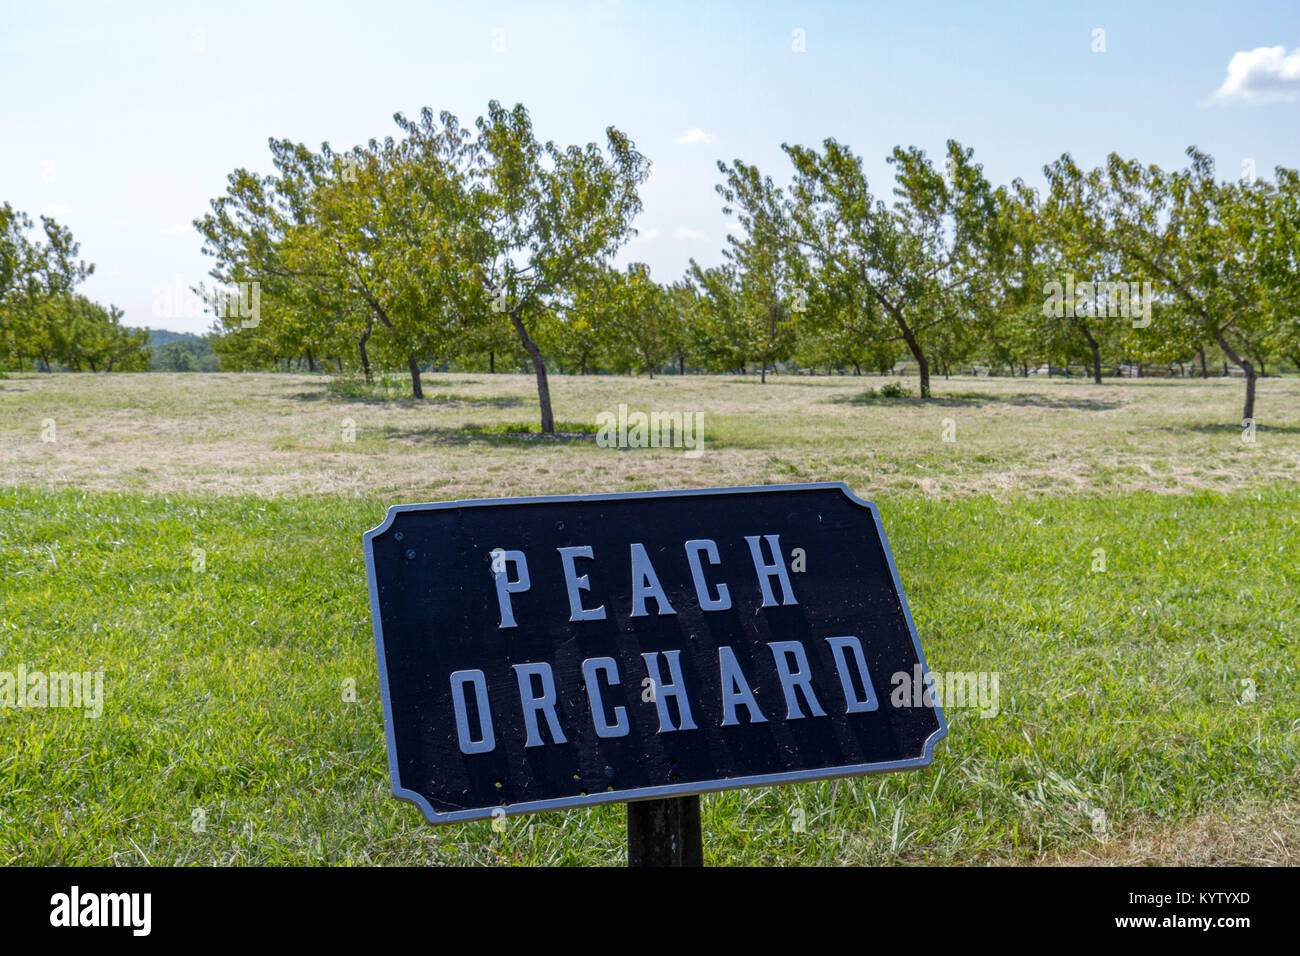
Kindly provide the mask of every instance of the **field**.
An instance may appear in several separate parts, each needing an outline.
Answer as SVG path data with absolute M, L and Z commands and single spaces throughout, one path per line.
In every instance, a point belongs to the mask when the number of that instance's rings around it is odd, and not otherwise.
M 1300 849 L 1300 378 L 1262 380 L 1256 432 L 1242 440 L 1240 380 L 937 379 L 935 401 L 875 396 L 886 378 L 840 377 L 554 377 L 555 418 L 576 433 L 608 409 L 704 412 L 704 451 L 600 448 L 586 436 L 552 441 L 519 435 L 537 422 L 531 377 L 428 374 L 422 403 L 396 375 L 372 388 L 323 376 L 251 374 L 60 375 L 0 378 L 0 670 L 104 671 L 103 715 L 94 720 L 68 709 L 0 708 L 0 861 L 11 864 L 621 863 L 624 814 L 616 807 L 511 818 L 504 833 L 485 823 L 434 829 L 390 794 L 360 538 L 393 502 L 842 479 L 879 505 L 932 669 L 996 673 L 1000 694 L 995 714 L 957 707 L 931 768 L 908 773 L 703 797 L 706 858 L 710 864 L 1043 863 L 1295 863 Z

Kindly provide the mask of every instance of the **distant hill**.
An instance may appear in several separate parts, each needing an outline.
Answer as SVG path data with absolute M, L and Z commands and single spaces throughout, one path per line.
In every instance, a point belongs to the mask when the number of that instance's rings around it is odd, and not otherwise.
M 158 329 L 145 328 L 149 336 L 148 343 L 151 350 L 150 371 L 218 371 L 220 367 L 219 357 L 212 352 L 209 336 Z

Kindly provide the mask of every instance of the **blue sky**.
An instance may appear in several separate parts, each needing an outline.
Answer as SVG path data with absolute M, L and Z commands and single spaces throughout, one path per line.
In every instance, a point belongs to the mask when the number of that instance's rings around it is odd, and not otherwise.
M 1265 177 L 1275 165 L 1300 167 L 1300 5 L 1180 2 L 1007 5 L 996 11 L 970 3 L 652 3 L 617 0 L 516 3 L 182 3 L 168 4 L 27 4 L 6 9 L 0 30 L 0 198 L 34 216 L 46 211 L 71 228 L 97 270 L 84 291 L 123 308 L 127 324 L 203 332 L 211 321 L 161 292 L 204 280 L 208 264 L 191 223 L 221 192 L 232 168 L 270 169 L 266 140 L 272 136 L 343 147 L 396 132 L 392 113 L 448 109 L 469 123 L 493 98 L 528 106 L 538 135 L 561 143 L 601 141 L 607 125 L 621 127 L 656 164 L 635 240 L 620 259 L 646 261 L 662 282 L 678 278 L 692 256 L 707 265 L 720 260 L 727 224 L 715 192 L 717 159 L 744 158 L 784 184 L 789 173 L 781 142 L 817 143 L 832 135 L 862 154 L 875 193 L 889 196 L 888 152 L 895 144 L 915 144 L 936 155 L 950 137 L 972 148 L 993 180 L 1041 182 L 1041 167 L 1064 151 L 1091 165 L 1113 150 L 1166 166 L 1180 164 L 1190 143 L 1212 152 L 1225 179 L 1240 176 L 1247 160 Z

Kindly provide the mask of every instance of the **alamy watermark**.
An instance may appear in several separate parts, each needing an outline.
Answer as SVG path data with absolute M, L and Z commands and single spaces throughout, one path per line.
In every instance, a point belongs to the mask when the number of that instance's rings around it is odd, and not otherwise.
M 686 458 L 698 458 L 703 452 L 704 412 L 653 412 L 629 411 L 627 405 L 620 403 L 617 413 L 602 410 L 594 421 L 598 429 L 596 440 L 599 447 L 636 448 L 684 448 Z
M 0 709 L 53 708 L 81 709 L 88 720 L 102 716 L 104 670 L 74 672 L 29 670 L 21 662 L 15 671 L 0 671 Z
M 114 927 L 129 928 L 135 937 L 148 936 L 151 931 L 151 892 L 81 892 L 79 885 L 72 885 L 68 893 L 56 893 L 50 897 L 51 910 L 49 920 L 50 926 L 58 928 L 99 927 Z
M 229 288 L 218 287 L 210 290 L 201 284 L 197 287 L 188 286 L 179 273 L 171 284 L 164 282 L 154 284 L 151 290 L 154 296 L 151 308 L 152 316 L 161 319 L 199 318 L 210 313 L 218 318 L 239 319 L 239 329 L 256 328 L 260 322 L 260 280 L 242 281 Z
M 214 289 L 211 305 L 215 315 L 219 318 L 239 319 L 239 329 L 256 328 L 260 322 L 260 281 L 246 281 L 238 283 L 234 289 Z
M 1000 672 L 923 672 L 920 664 L 915 664 L 911 673 L 900 671 L 892 675 L 891 704 L 896 707 L 934 707 L 936 702 L 945 709 L 976 708 L 981 718 L 992 719 L 1000 713 Z
M 1063 281 L 1051 280 L 1044 284 L 1043 292 L 1046 297 L 1043 307 L 1043 315 L 1047 317 L 1116 317 L 1131 318 L 1133 328 L 1147 328 L 1151 322 L 1154 285 L 1150 280 L 1139 281 L 1113 280 L 1076 282 L 1073 272 L 1065 272 Z

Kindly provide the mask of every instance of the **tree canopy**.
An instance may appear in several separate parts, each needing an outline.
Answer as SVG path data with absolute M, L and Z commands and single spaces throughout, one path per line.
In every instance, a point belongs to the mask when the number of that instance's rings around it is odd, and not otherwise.
M 1099 384 L 1107 367 L 1199 361 L 1204 374 L 1208 355 L 1239 367 L 1246 383 L 1245 418 L 1253 417 L 1256 382 L 1270 364 L 1300 361 L 1296 251 L 1300 174 L 1280 167 L 1272 181 L 1219 182 L 1211 158 L 1192 148 L 1186 168 L 1167 171 L 1113 155 L 1098 169 L 1082 169 L 1068 153 L 1044 167 L 1045 189 L 991 182 L 969 147 L 950 140 L 937 160 L 912 145 L 893 148 L 889 196 L 869 185 L 861 157 L 840 141 L 782 146 L 792 170 L 786 186 L 742 159 L 719 163 L 721 209 L 738 220 L 717 265 L 691 264 L 675 282 L 653 278 L 644 263 L 615 267 L 613 258 L 632 235 L 649 163 L 620 129 L 607 127 L 604 144 L 562 146 L 537 138 L 527 109 L 493 102 L 471 125 L 425 108 L 416 119 L 395 115 L 398 134 L 341 152 L 272 139 L 270 175 L 237 169 L 198 226 L 222 289 L 259 284 L 263 315 L 254 323 L 211 292 L 223 361 L 251 368 L 296 355 L 362 370 L 404 365 L 420 398 L 422 368 L 528 369 L 536 379 L 541 429 L 554 431 L 548 368 L 572 372 L 730 371 L 744 373 L 808 367 L 888 371 L 904 359 L 919 373 L 921 399 L 931 396 L 933 375 L 965 363 L 1027 374 L 1031 367 L 1082 364 Z

